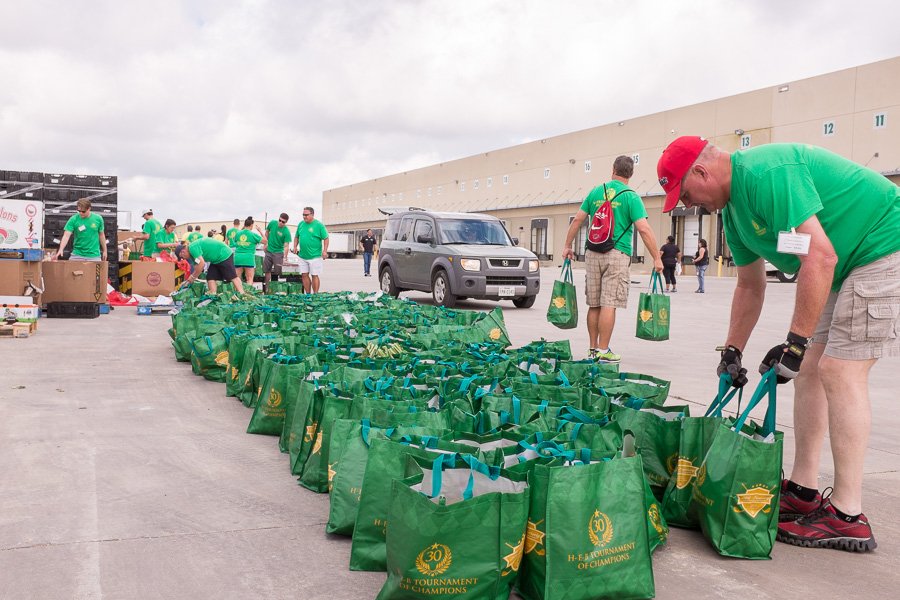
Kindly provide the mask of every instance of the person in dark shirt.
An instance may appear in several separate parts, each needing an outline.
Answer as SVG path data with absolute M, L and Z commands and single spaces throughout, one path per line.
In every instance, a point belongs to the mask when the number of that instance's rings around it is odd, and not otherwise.
M 366 233 L 359 241 L 359 247 L 363 254 L 363 258 L 364 276 L 371 276 L 370 270 L 372 257 L 377 250 L 377 241 L 373 234 L 372 229 L 368 229 Z
M 663 273 L 666 284 L 666 292 L 677 292 L 676 285 L 676 268 L 681 259 L 681 253 L 680 249 L 675 243 L 675 238 L 671 235 L 667 237 L 667 243 L 660 248 L 661 257 L 663 265 Z

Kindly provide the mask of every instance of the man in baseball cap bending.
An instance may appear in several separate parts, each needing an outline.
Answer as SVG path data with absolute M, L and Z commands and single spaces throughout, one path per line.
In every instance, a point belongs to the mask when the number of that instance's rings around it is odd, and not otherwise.
M 731 154 L 698 137 L 686 136 L 674 140 L 662 153 L 657 167 L 660 184 L 666 192 L 664 211 L 671 211 L 680 200 L 687 208 L 699 206 L 711 212 L 721 209 L 725 235 L 737 269 L 737 285 L 733 296 L 730 325 L 717 373 L 729 373 L 736 388 L 748 382 L 741 355 L 761 313 L 766 286 L 765 259 L 786 273 L 799 272 L 794 310 L 786 339 L 769 350 L 759 366 L 761 374 L 774 367 L 779 384 L 795 380 L 795 458 L 790 478 L 782 482 L 778 540 L 796 545 L 864 552 L 877 547 L 870 525 L 861 508 L 863 464 L 869 431 L 868 373 L 880 356 L 900 356 L 900 234 L 900 191 L 892 182 L 877 173 L 826 150 L 803 144 L 770 144 Z M 829 429 L 834 465 L 833 494 L 824 498 L 819 494 L 818 471 L 823 438 Z

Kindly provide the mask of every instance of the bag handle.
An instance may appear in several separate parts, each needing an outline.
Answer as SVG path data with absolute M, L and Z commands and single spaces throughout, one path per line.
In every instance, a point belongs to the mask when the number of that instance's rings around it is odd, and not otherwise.
M 764 419 L 762 427 L 762 434 L 764 438 L 775 431 L 776 396 L 777 382 L 777 377 L 774 368 L 770 368 L 763 376 L 754 393 L 747 405 L 744 411 L 735 422 L 732 428 L 734 431 L 739 432 L 746 422 L 749 417 L 750 412 L 761 402 L 764 397 L 768 396 L 768 407 Z
M 564 259 L 561 272 L 561 280 L 566 283 L 574 284 L 574 280 L 572 271 L 571 260 L 567 258 L 568 259 Z
M 661 275 L 654 269 L 651 274 L 651 279 L 650 283 L 651 287 L 651 293 L 658 294 L 663 293 L 663 284 Z M 658 290 L 656 289 L 658 284 Z
M 721 417 L 723 409 L 737 393 L 739 398 L 739 405 L 742 399 L 743 388 L 733 388 L 729 391 L 732 381 L 731 376 L 727 373 L 723 373 L 719 379 L 718 394 L 712 402 L 704 415 L 706 417 Z

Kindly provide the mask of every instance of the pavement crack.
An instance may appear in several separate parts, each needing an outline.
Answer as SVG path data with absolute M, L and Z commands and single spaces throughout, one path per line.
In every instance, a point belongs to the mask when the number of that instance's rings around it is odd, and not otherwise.
M 161 535 L 155 535 L 139 536 L 120 538 L 104 538 L 55 543 L 39 543 L 27 545 L 0 548 L 0 551 L 7 551 L 40 548 L 44 548 L 63 547 L 84 544 L 114 542 L 123 542 L 139 540 L 150 540 L 211 535 L 288 529 L 301 528 L 305 528 L 310 525 L 291 525 L 289 526 L 277 526 L 208 531 L 183 533 L 176 533 Z

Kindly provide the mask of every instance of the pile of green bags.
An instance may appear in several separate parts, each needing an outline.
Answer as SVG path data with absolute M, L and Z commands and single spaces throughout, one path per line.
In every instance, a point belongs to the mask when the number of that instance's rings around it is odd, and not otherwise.
M 181 305 L 170 331 L 177 361 L 191 362 L 193 373 L 226 384 L 226 393 L 251 409 L 247 433 L 275 436 L 291 472 L 306 489 L 331 495 L 326 532 L 351 537 L 350 569 L 386 571 L 389 576 L 378 598 L 507 598 L 514 587 L 526 600 L 654 596 L 651 553 L 668 538 L 667 515 L 661 502 L 665 496 L 679 525 L 699 526 L 733 555 L 740 554 L 729 534 L 717 529 L 715 510 L 695 511 L 676 477 L 685 459 L 682 433 L 693 420 L 686 406 L 665 406 L 670 383 L 644 374 L 618 372 L 618 366 L 573 360 L 568 342 L 537 341 L 512 349 L 500 309 L 478 313 L 423 305 L 381 294 L 350 293 L 299 295 L 286 290 L 268 295 L 235 296 L 229 288 L 212 297 L 192 287 L 176 294 Z M 706 423 L 725 430 L 707 444 L 744 449 L 741 429 L 767 436 L 767 427 L 721 418 L 726 393 Z M 693 479 L 688 493 L 715 495 L 719 491 L 695 486 Z M 710 476 L 722 469 L 702 452 Z M 765 536 L 756 536 L 757 549 L 765 548 Z

